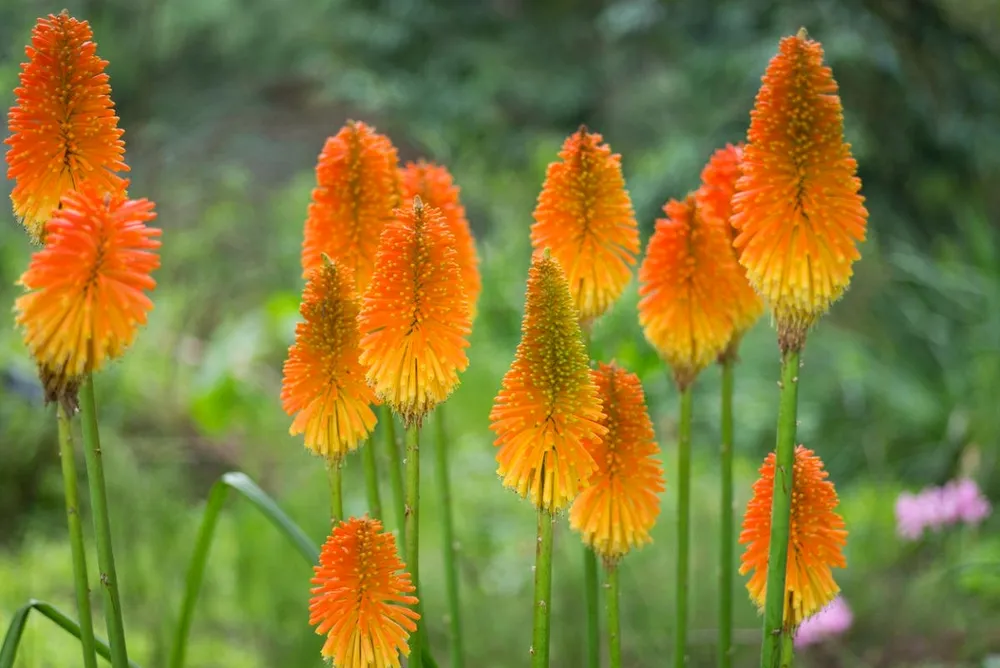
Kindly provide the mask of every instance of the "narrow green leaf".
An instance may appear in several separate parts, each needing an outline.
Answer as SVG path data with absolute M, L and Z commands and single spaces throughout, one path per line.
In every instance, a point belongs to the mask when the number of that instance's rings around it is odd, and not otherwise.
M 13 668 L 19 644 L 31 611 L 35 610 L 78 639 L 82 638 L 79 625 L 69 617 L 50 604 L 38 600 L 32 599 L 15 612 L 0 648 L 0 668 Z M 107 643 L 100 639 L 95 639 L 96 650 L 98 655 L 110 662 L 110 649 Z M 129 667 L 134 668 L 140 668 L 135 662 L 129 660 Z

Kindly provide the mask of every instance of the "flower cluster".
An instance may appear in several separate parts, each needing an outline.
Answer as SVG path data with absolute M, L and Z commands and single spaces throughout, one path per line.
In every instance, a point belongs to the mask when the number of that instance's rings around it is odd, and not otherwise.
M 850 629 L 853 623 L 853 614 L 847 603 L 842 596 L 837 596 L 831 603 L 812 616 L 804 620 L 795 633 L 794 642 L 795 646 L 800 648 L 820 643 L 844 634 Z
M 895 509 L 899 536 L 909 540 L 918 540 L 926 530 L 939 531 L 944 527 L 962 523 L 972 525 L 978 524 L 991 514 L 991 504 L 973 480 L 966 478 L 951 481 L 940 487 L 927 487 L 917 494 L 903 493 L 897 498 Z

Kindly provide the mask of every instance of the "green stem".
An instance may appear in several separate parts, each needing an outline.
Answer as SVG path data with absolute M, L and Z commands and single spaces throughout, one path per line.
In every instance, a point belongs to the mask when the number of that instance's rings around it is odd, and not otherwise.
M 540 507 L 538 511 L 538 519 L 534 591 L 532 658 L 532 668 L 549 668 L 549 651 L 553 538 L 554 516 Z
M 70 420 L 62 404 L 58 403 L 57 420 L 67 519 L 73 565 L 75 592 L 81 633 L 80 637 L 85 668 L 97 668 L 96 651 L 92 617 L 82 524 L 79 511 L 78 479 Z
M 587 652 L 587 668 L 600 668 L 600 648 L 599 599 L 599 588 L 597 559 L 593 550 L 588 545 L 583 545 L 584 573 L 584 588 L 586 611 Z
M 794 633 L 790 632 L 782 633 L 781 652 L 781 657 L 780 668 L 792 668 L 794 659 Z
M 443 555 L 446 583 L 446 591 L 449 610 L 451 668 L 461 668 L 464 664 L 464 656 L 459 589 L 459 580 L 456 559 L 456 543 L 451 502 L 450 475 L 448 460 L 448 451 L 451 445 L 447 436 L 447 429 L 443 404 L 437 407 L 436 414 L 437 426 L 436 465 L 440 495 L 441 518 L 443 541 Z
M 687 632 L 689 558 L 690 492 L 692 397 L 691 387 L 689 385 L 680 392 L 680 422 L 679 426 L 677 479 L 678 499 L 676 596 L 674 663 L 675 668 L 681 668 L 687 664 L 686 640 Z
M 395 419 L 391 409 L 388 405 L 383 405 L 381 419 L 385 436 L 385 446 L 389 456 L 389 468 L 391 488 L 397 524 L 397 531 L 402 533 L 405 523 L 405 497 L 402 473 L 402 465 L 399 447 L 396 440 Z M 404 560 L 406 559 L 405 548 L 405 543 L 403 547 L 404 553 Z
M 370 517 L 381 520 L 383 517 L 383 512 L 378 483 L 379 484 L 374 439 L 370 436 L 362 447 L 362 454 L 366 485 L 366 489 L 368 501 Z
M 790 636 L 791 632 L 783 628 L 788 544 L 796 430 L 799 351 L 791 350 L 784 354 L 782 362 L 780 398 L 776 445 L 776 463 L 773 488 L 770 545 L 768 564 L 761 661 L 762 668 L 775 668 L 780 665 L 782 636 Z
M 734 537 L 733 526 L 733 407 L 734 363 L 732 359 L 727 358 L 722 361 L 721 432 L 721 516 L 718 585 L 719 590 L 718 651 L 718 668 L 732 668 L 732 610 Z
M 343 461 L 341 457 L 331 457 L 327 459 L 327 469 L 330 488 L 331 512 L 331 522 L 335 525 L 344 520 L 343 503 L 342 478 L 342 469 Z
M 406 430 L 406 447 L 405 460 L 406 484 L 405 529 L 406 561 L 413 585 L 416 589 L 413 595 L 420 598 L 419 573 L 419 446 L 420 426 L 412 425 Z M 422 668 L 423 619 L 417 621 L 417 628 L 410 638 L 411 656 L 408 668 Z
M 83 428 L 84 446 L 94 524 L 101 584 L 104 592 L 106 621 L 113 668 L 126 668 L 128 664 L 123 618 L 112 544 L 110 521 L 100 441 L 92 376 L 88 375 L 83 383 L 79 394 Z
M 608 589 L 607 598 L 608 627 L 610 662 L 610 668 L 621 668 L 621 637 L 619 608 L 620 604 L 619 581 L 619 569 L 617 564 L 611 564 L 606 567 Z

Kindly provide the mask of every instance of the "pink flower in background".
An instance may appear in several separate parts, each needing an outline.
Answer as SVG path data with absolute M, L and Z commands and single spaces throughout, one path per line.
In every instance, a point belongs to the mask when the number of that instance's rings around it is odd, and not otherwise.
M 841 635 L 850 629 L 853 622 L 853 615 L 848 605 L 842 596 L 838 596 L 827 606 L 811 617 L 807 618 L 798 628 L 794 640 L 795 646 L 799 648 L 819 643 Z
M 962 479 L 949 482 L 941 487 L 927 487 L 918 494 L 903 493 L 898 497 L 895 508 L 898 534 L 907 540 L 918 540 L 927 528 L 938 531 L 947 526 L 959 523 L 978 524 L 990 514 L 991 506 L 974 481 L 970 479 Z

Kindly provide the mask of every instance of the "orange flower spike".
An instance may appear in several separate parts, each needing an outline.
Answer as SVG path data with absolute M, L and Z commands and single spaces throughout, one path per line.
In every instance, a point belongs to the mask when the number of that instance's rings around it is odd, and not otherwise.
M 359 361 L 359 334 L 357 320 L 359 309 L 351 277 L 335 263 L 327 261 L 321 266 L 312 270 L 303 293 L 300 311 L 305 320 L 297 325 L 295 343 L 290 347 L 284 369 L 281 397 L 284 410 L 294 417 L 289 434 L 305 433 L 305 446 L 316 453 L 328 457 L 339 458 L 356 449 L 375 427 L 376 418 L 369 405 L 376 400 L 365 379 L 365 370 Z
M 307 276 L 310 269 L 321 266 L 323 253 L 350 270 L 359 293 L 363 293 L 370 280 L 381 231 L 393 217 L 393 212 L 400 200 L 397 151 L 389 139 L 362 122 L 349 121 L 338 133 L 326 141 L 316 167 L 316 183 L 305 224 L 302 255 L 303 277 Z
M 440 210 L 423 204 L 419 198 L 414 198 L 413 206 L 395 211 L 397 218 L 383 230 L 372 279 L 364 298 L 360 316 L 361 342 L 361 363 L 368 367 L 367 378 L 378 396 L 400 414 L 407 425 L 419 424 L 424 415 L 449 396 L 459 382 L 458 374 L 467 368 L 467 337 L 472 327 L 453 237 Z
M 739 233 L 735 241 L 749 280 L 773 309 L 783 349 L 802 348 L 806 331 L 843 293 L 851 279 L 853 262 L 860 258 L 856 244 L 865 238 L 867 215 L 857 175 L 857 165 L 843 136 L 843 115 L 838 89 L 830 68 L 823 65 L 823 49 L 818 42 L 808 39 L 803 29 L 798 35 L 780 40 L 779 52 L 767 67 L 755 104 L 733 206 L 732 223 Z
M 321 653 L 324 657 L 331 658 L 336 668 L 401 668 L 400 655 L 409 656 L 408 638 L 416 629 L 416 621 L 420 616 L 411 606 L 416 606 L 418 599 L 412 594 L 416 590 L 398 554 L 393 534 L 384 532 L 380 520 L 353 518 L 336 525 L 322 548 L 318 565 L 314 567 L 314 573 L 309 623 L 316 626 L 316 634 L 328 636 Z
M 739 272 L 736 260 L 728 245 L 728 233 L 717 220 L 703 216 L 697 205 L 695 195 L 691 194 L 683 201 L 670 200 L 664 207 L 667 218 L 658 220 L 639 271 L 639 318 L 646 337 L 673 369 L 676 382 L 681 389 L 687 387 L 704 367 L 713 362 L 726 347 L 733 333 L 733 318 Z
M 590 133 L 582 127 L 566 140 L 559 155 L 561 161 L 550 163 L 534 215 L 535 222 L 531 229 L 531 242 L 537 253 L 547 248 L 566 270 L 571 291 L 582 320 L 587 321 L 600 316 L 620 297 L 632 276 L 632 268 L 640 249 L 638 227 L 621 169 L 621 155 L 613 154 L 599 133 Z
M 106 361 L 120 357 L 134 340 L 139 327 L 145 324 L 153 304 L 147 294 L 156 284 L 150 273 L 159 267 L 160 230 L 145 224 L 155 218 L 154 204 L 146 199 L 128 201 L 124 196 L 100 193 L 95 183 L 87 181 L 80 192 L 71 190 L 65 193 L 45 227 L 45 247 L 33 254 L 28 268 L 18 281 L 27 291 L 15 303 L 15 320 L 23 332 L 24 341 L 40 368 L 48 400 L 66 398 L 72 403 L 75 398 L 73 388 L 82 377 L 101 368 Z
M 701 174 L 702 184 L 697 193 L 698 208 L 706 219 L 712 219 L 718 225 L 727 231 L 729 243 L 738 260 L 738 255 L 732 244 L 735 237 L 735 231 L 731 225 L 732 199 L 741 171 L 740 167 L 743 150 L 742 144 L 735 146 L 729 144 L 725 147 L 715 152 Z M 760 318 L 764 309 L 763 301 L 750 285 L 746 277 L 746 269 L 738 264 L 738 270 L 742 280 L 734 281 L 734 328 L 733 341 L 736 345 L 742 336 Z
M 846 560 L 841 549 L 846 545 L 847 533 L 843 519 L 836 512 L 838 497 L 821 460 L 813 452 L 800 445 L 796 448 L 795 457 L 786 578 L 786 602 L 783 624 L 792 630 L 805 619 L 816 613 L 834 599 L 839 589 L 832 576 L 831 568 L 846 568 Z M 752 572 L 747 588 L 753 601 L 763 610 L 765 599 L 770 536 L 775 454 L 768 455 L 759 471 L 761 478 L 753 485 L 753 495 L 747 507 L 739 542 L 747 546 L 741 560 L 740 574 Z
M 652 541 L 649 534 L 660 512 L 659 493 L 664 490 L 663 469 L 657 456 L 659 452 L 641 384 L 637 376 L 614 364 L 602 364 L 591 373 L 601 396 L 604 415 L 600 422 L 608 431 L 604 437 L 585 441 L 585 446 L 597 465 L 588 487 L 575 499 L 570 511 L 570 524 L 606 563 L 613 564 L 633 548 Z
M 490 429 L 496 433 L 498 472 L 505 486 L 530 499 L 536 507 L 554 512 L 566 507 L 582 489 L 596 465 L 584 443 L 604 437 L 608 430 L 601 422 L 603 414 L 597 386 L 590 374 L 588 355 L 583 343 L 579 318 L 565 275 L 556 260 L 546 255 L 535 255 L 528 279 L 522 334 L 512 365 L 504 377 L 490 415 Z
M 93 182 L 99 192 L 125 196 L 126 182 L 115 173 L 129 170 L 123 159 L 125 149 L 110 93 L 109 77 L 104 70 L 108 63 L 97 56 L 90 24 L 71 17 L 65 12 L 38 19 L 32 33 L 31 44 L 25 49 L 29 61 L 21 65 L 20 86 L 15 89 L 16 102 L 8 114 L 10 135 L 4 142 L 10 146 L 6 156 L 8 165 L 7 177 L 15 182 L 11 197 L 15 214 L 35 241 L 41 241 L 44 226 L 66 190 L 81 187 L 85 181 Z
M 460 269 L 472 319 L 475 319 L 477 302 L 481 289 L 481 278 L 479 270 L 479 259 L 474 238 L 469 225 L 464 207 L 460 200 L 460 190 L 446 167 L 422 161 L 415 163 L 408 163 L 400 172 L 402 193 L 404 202 L 412 201 L 413 197 L 419 196 L 424 204 L 440 209 L 447 225 L 455 240 L 457 253 L 456 258 Z

